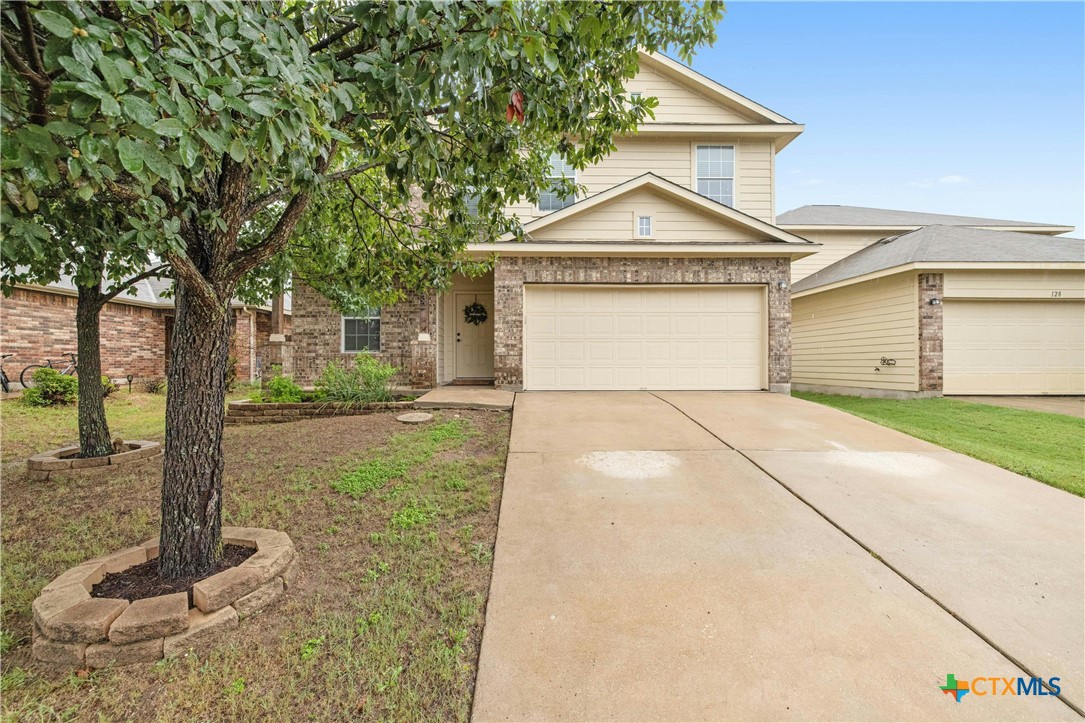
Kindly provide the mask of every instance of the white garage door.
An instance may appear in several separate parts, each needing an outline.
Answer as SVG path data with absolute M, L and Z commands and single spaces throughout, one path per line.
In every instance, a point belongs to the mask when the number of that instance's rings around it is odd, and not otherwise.
M 525 289 L 524 336 L 525 389 L 537 390 L 760 390 L 765 383 L 767 325 L 763 309 L 764 288 L 754 286 L 638 287 L 526 285 Z
M 1052 302 L 1042 301 L 975 301 L 951 300 L 944 304 L 944 394 L 1085 394 L 1085 301 Z

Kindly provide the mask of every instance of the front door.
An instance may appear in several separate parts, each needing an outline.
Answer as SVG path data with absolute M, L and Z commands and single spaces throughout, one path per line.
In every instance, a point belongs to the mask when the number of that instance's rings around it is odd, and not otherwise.
M 455 331 L 455 377 L 463 379 L 493 378 L 494 366 L 494 333 L 493 329 L 494 297 L 493 293 L 455 292 L 454 297 Z M 485 312 L 480 314 L 476 304 L 480 305 Z M 485 320 L 479 321 L 484 314 Z

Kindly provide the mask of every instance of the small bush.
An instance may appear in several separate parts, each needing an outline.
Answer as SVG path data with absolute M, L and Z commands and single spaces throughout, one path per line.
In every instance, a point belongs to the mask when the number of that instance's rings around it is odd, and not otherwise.
M 118 386 L 108 377 L 103 375 L 101 378 L 103 393 L 103 397 L 108 397 L 118 390 Z
M 282 375 L 280 365 L 272 368 L 274 375 L 267 384 L 267 388 L 262 396 L 267 401 L 274 403 L 280 403 L 301 402 L 303 398 L 302 390 L 289 375 Z
M 167 390 L 167 380 L 163 377 L 155 377 L 147 379 L 142 382 L 142 387 L 145 392 L 151 394 L 165 394 Z
M 370 354 L 362 353 L 355 356 L 353 368 L 349 369 L 334 360 L 327 365 L 315 383 L 316 390 L 322 397 L 332 401 L 362 403 L 392 401 L 391 380 L 398 371 L 394 366 L 379 360 Z
M 78 397 L 78 381 L 76 377 L 63 375 L 56 370 L 48 367 L 43 367 L 36 370 L 33 375 L 35 386 L 23 391 L 22 398 L 23 402 L 31 406 L 42 407 L 71 404 L 76 402 Z

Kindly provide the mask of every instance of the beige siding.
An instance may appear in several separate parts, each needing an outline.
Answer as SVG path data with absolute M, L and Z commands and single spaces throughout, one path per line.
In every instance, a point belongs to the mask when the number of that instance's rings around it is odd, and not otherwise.
M 986 270 L 946 271 L 944 297 L 950 298 L 995 299 L 1085 299 L 1085 272 L 1068 270 L 1016 270 L 1010 271 Z
M 918 300 L 915 273 L 903 273 L 805 297 L 794 298 L 792 302 L 793 383 L 906 391 L 918 391 Z M 895 366 L 880 363 L 883 357 L 897 360 Z
M 650 191 L 642 189 L 628 194 L 600 207 L 543 229 L 531 237 L 537 241 L 610 241 L 637 242 L 643 240 L 634 237 L 634 215 L 649 215 L 653 217 L 654 235 L 651 240 L 655 242 L 745 242 L 764 239 L 738 227 L 708 216 L 684 205 L 661 197 Z
M 655 123 L 754 123 L 759 122 L 730 108 L 723 107 L 709 99 L 664 77 L 652 69 L 642 65 L 638 75 L 626 85 L 627 92 L 639 92 L 646 96 L 656 97 L 659 103 L 655 110 Z
M 800 236 L 814 242 L 822 244 L 822 248 L 812 255 L 792 262 L 791 274 L 793 283 L 822 269 L 862 249 L 886 236 L 885 232 L 827 231 L 811 231 L 803 229 L 788 229 Z
M 688 189 L 694 190 L 695 172 L 693 161 L 695 142 L 685 139 L 651 138 L 627 138 L 616 140 L 616 150 L 598 164 L 582 171 L 576 180 L 586 188 L 586 197 L 590 197 L 643 174 L 649 172 Z M 733 143 L 736 147 L 735 209 L 770 223 L 773 222 L 773 150 L 771 141 L 742 139 L 733 141 L 710 140 L 705 143 Z M 525 222 L 546 214 L 530 204 L 522 203 L 510 207 L 509 212 L 514 213 Z

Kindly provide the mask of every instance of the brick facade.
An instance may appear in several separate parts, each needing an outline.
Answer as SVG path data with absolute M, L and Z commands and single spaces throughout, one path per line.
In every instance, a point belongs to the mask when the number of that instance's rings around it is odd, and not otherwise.
M 769 324 L 768 335 L 769 356 L 768 371 L 770 390 L 789 392 L 791 365 L 790 325 L 791 321 L 790 281 L 790 263 L 787 257 L 761 258 L 632 258 L 610 257 L 510 257 L 498 259 L 494 270 L 495 302 L 495 384 L 500 388 L 520 389 L 523 383 L 523 284 L 550 283 L 579 284 L 588 283 L 634 285 L 641 284 L 765 284 L 768 289 Z
M 77 299 L 74 295 L 27 288 L 16 288 L 10 297 L 0 298 L 0 352 L 15 354 L 4 361 L 4 368 L 10 379 L 17 381 L 20 371 L 30 364 L 40 364 L 47 358 L 60 361 L 64 353 L 77 351 L 76 318 Z M 173 314 L 172 308 L 158 308 L 111 301 L 103 307 L 100 317 L 100 349 L 103 374 L 117 381 L 124 380 L 130 374 L 137 380 L 165 377 L 168 356 L 167 337 Z M 236 326 L 232 352 L 238 359 L 238 379 L 247 382 L 250 377 L 250 348 L 254 348 L 257 361 L 267 345 L 270 328 L 270 313 L 256 310 L 257 322 L 255 338 L 250 342 L 248 313 L 235 309 Z M 286 334 L 290 334 L 290 316 L 285 319 Z
M 790 327 L 790 266 L 788 258 L 606 258 L 512 257 L 499 259 L 494 270 L 495 385 L 516 390 L 523 384 L 523 287 L 524 283 L 702 284 L 764 284 L 768 289 L 769 386 L 772 391 L 789 392 L 791 364 Z M 401 370 L 394 383 L 426 389 L 437 385 L 436 295 L 418 296 L 381 311 L 381 351 L 377 356 Z M 297 284 L 293 293 L 293 346 L 295 378 L 300 384 L 311 385 L 330 360 L 337 359 L 347 364 L 353 355 L 341 352 L 341 314 L 331 302 L 309 287 Z
M 943 313 L 944 273 L 921 273 L 918 275 L 919 321 L 918 337 L 919 341 L 919 392 L 941 392 L 943 388 Z M 933 305 L 929 302 L 934 298 L 940 302 Z
M 381 351 L 374 356 L 398 368 L 399 372 L 392 382 L 397 385 L 427 388 L 436 385 L 436 321 L 437 315 L 436 294 L 413 297 L 381 310 Z M 342 353 L 342 313 L 327 299 L 310 287 L 297 283 L 293 289 L 292 304 L 294 379 L 303 386 L 312 385 L 328 363 L 334 359 L 349 366 L 355 353 Z

